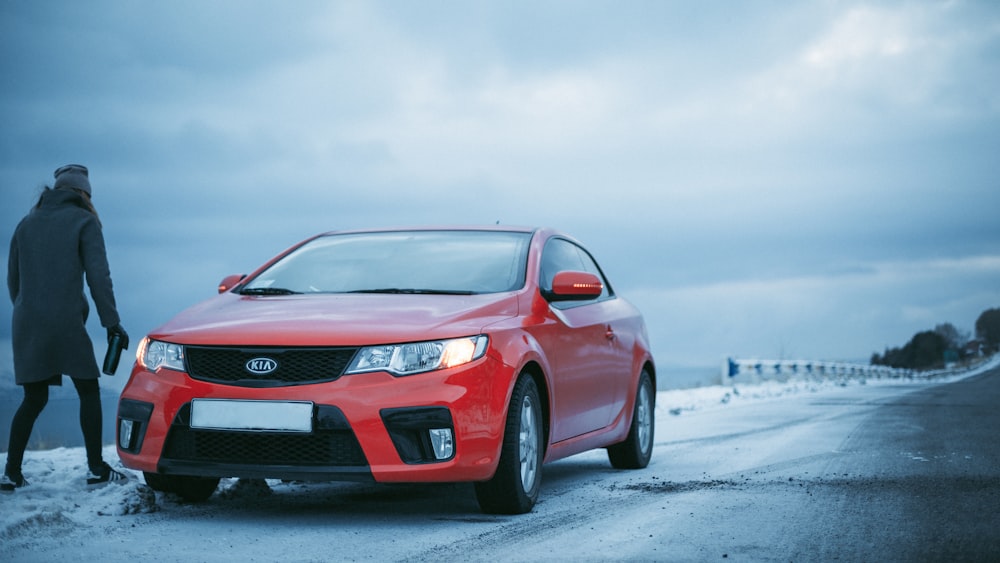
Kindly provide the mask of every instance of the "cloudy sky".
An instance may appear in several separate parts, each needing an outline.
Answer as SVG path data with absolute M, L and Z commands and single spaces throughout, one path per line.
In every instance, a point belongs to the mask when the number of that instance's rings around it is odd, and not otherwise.
M 58 165 L 76 161 L 89 166 L 125 327 L 138 337 L 181 309 L 209 297 L 223 275 L 250 270 L 275 253 L 316 232 L 344 228 L 436 223 L 546 225 L 567 231 L 591 247 L 618 290 L 644 310 L 660 365 L 718 365 L 726 356 L 861 360 L 946 321 L 969 333 L 979 313 L 1000 303 L 1000 5 L 992 1 L 838 2 L 507 1 L 503 2 L 175 2 L 2 0 L 0 6 L 0 233 L 7 241 Z M 0 336 L 9 333 L 10 304 L 0 304 Z

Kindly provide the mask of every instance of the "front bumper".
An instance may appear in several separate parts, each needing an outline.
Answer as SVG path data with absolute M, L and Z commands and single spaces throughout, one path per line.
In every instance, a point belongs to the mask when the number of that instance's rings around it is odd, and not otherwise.
M 195 380 L 183 373 L 165 369 L 152 373 L 137 365 L 120 398 L 118 416 L 118 452 L 125 467 L 159 474 L 311 480 L 372 480 L 380 482 L 438 482 L 479 481 L 491 478 L 495 471 L 501 445 L 508 395 L 514 371 L 489 353 L 484 358 L 457 368 L 397 378 L 382 372 L 344 376 L 332 382 L 284 387 L 248 388 Z M 191 400 L 199 398 L 269 401 L 308 401 L 313 403 L 312 431 L 305 433 L 194 428 L 191 424 Z

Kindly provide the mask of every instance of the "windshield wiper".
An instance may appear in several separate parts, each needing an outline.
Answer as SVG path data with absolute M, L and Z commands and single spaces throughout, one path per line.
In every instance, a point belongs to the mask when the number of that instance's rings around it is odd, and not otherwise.
M 445 295 L 472 295 L 476 292 L 464 290 L 447 290 L 427 289 L 405 288 L 380 288 L 376 289 L 362 289 L 345 292 L 348 293 L 366 293 L 389 294 L 422 294 Z
M 254 288 L 244 288 L 238 292 L 242 295 L 286 295 L 299 294 L 299 292 L 284 288 L 268 287 L 256 287 Z

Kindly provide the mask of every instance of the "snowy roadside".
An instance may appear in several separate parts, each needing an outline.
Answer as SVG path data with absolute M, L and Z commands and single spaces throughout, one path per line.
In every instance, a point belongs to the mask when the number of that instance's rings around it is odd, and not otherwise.
M 987 371 L 1000 365 L 1000 355 L 995 355 L 974 368 L 959 372 L 941 372 L 930 377 L 902 378 L 801 378 L 784 381 L 763 381 L 756 383 L 743 383 L 731 385 L 717 385 L 688 389 L 661 391 L 657 393 L 657 414 L 679 415 L 684 412 L 726 407 L 730 404 L 740 404 L 755 401 L 775 400 L 784 397 L 806 393 L 815 393 L 855 385 L 896 385 L 937 384 L 955 381 Z
M 3 553 L 15 550 L 19 553 L 38 547 L 59 545 L 67 533 L 90 529 L 103 529 L 112 525 L 127 526 L 130 515 L 156 512 L 163 507 L 173 505 L 176 501 L 154 492 L 143 484 L 141 474 L 127 472 L 134 478 L 124 485 L 109 485 L 102 488 L 88 489 L 84 483 L 85 455 L 82 448 L 60 448 L 52 450 L 29 451 L 25 458 L 24 471 L 30 485 L 11 494 L 0 495 L 0 559 L 7 560 Z M 766 382 L 752 385 L 703 387 L 694 389 L 661 391 L 657 395 L 657 417 L 662 422 L 689 412 L 725 408 L 732 405 L 778 400 L 806 393 L 823 395 L 853 385 L 931 385 L 953 381 L 981 373 L 1000 365 L 1000 356 L 996 356 L 978 367 L 962 374 L 954 374 L 932 380 L 896 380 L 890 379 L 868 380 Z M 245 488 L 236 479 L 225 479 L 220 486 L 220 494 L 234 496 L 258 496 L 262 492 Z M 105 458 L 116 465 L 117 455 L 114 445 L 108 445 L 104 452 Z M 286 485 L 277 481 L 271 484 L 279 487 Z

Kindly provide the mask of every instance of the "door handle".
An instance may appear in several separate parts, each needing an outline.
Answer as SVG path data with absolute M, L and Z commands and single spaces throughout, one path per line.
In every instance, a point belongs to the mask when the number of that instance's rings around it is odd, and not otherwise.
M 615 340 L 617 337 L 613 329 L 609 324 L 606 328 L 606 332 L 605 335 L 608 340 L 611 341 Z

